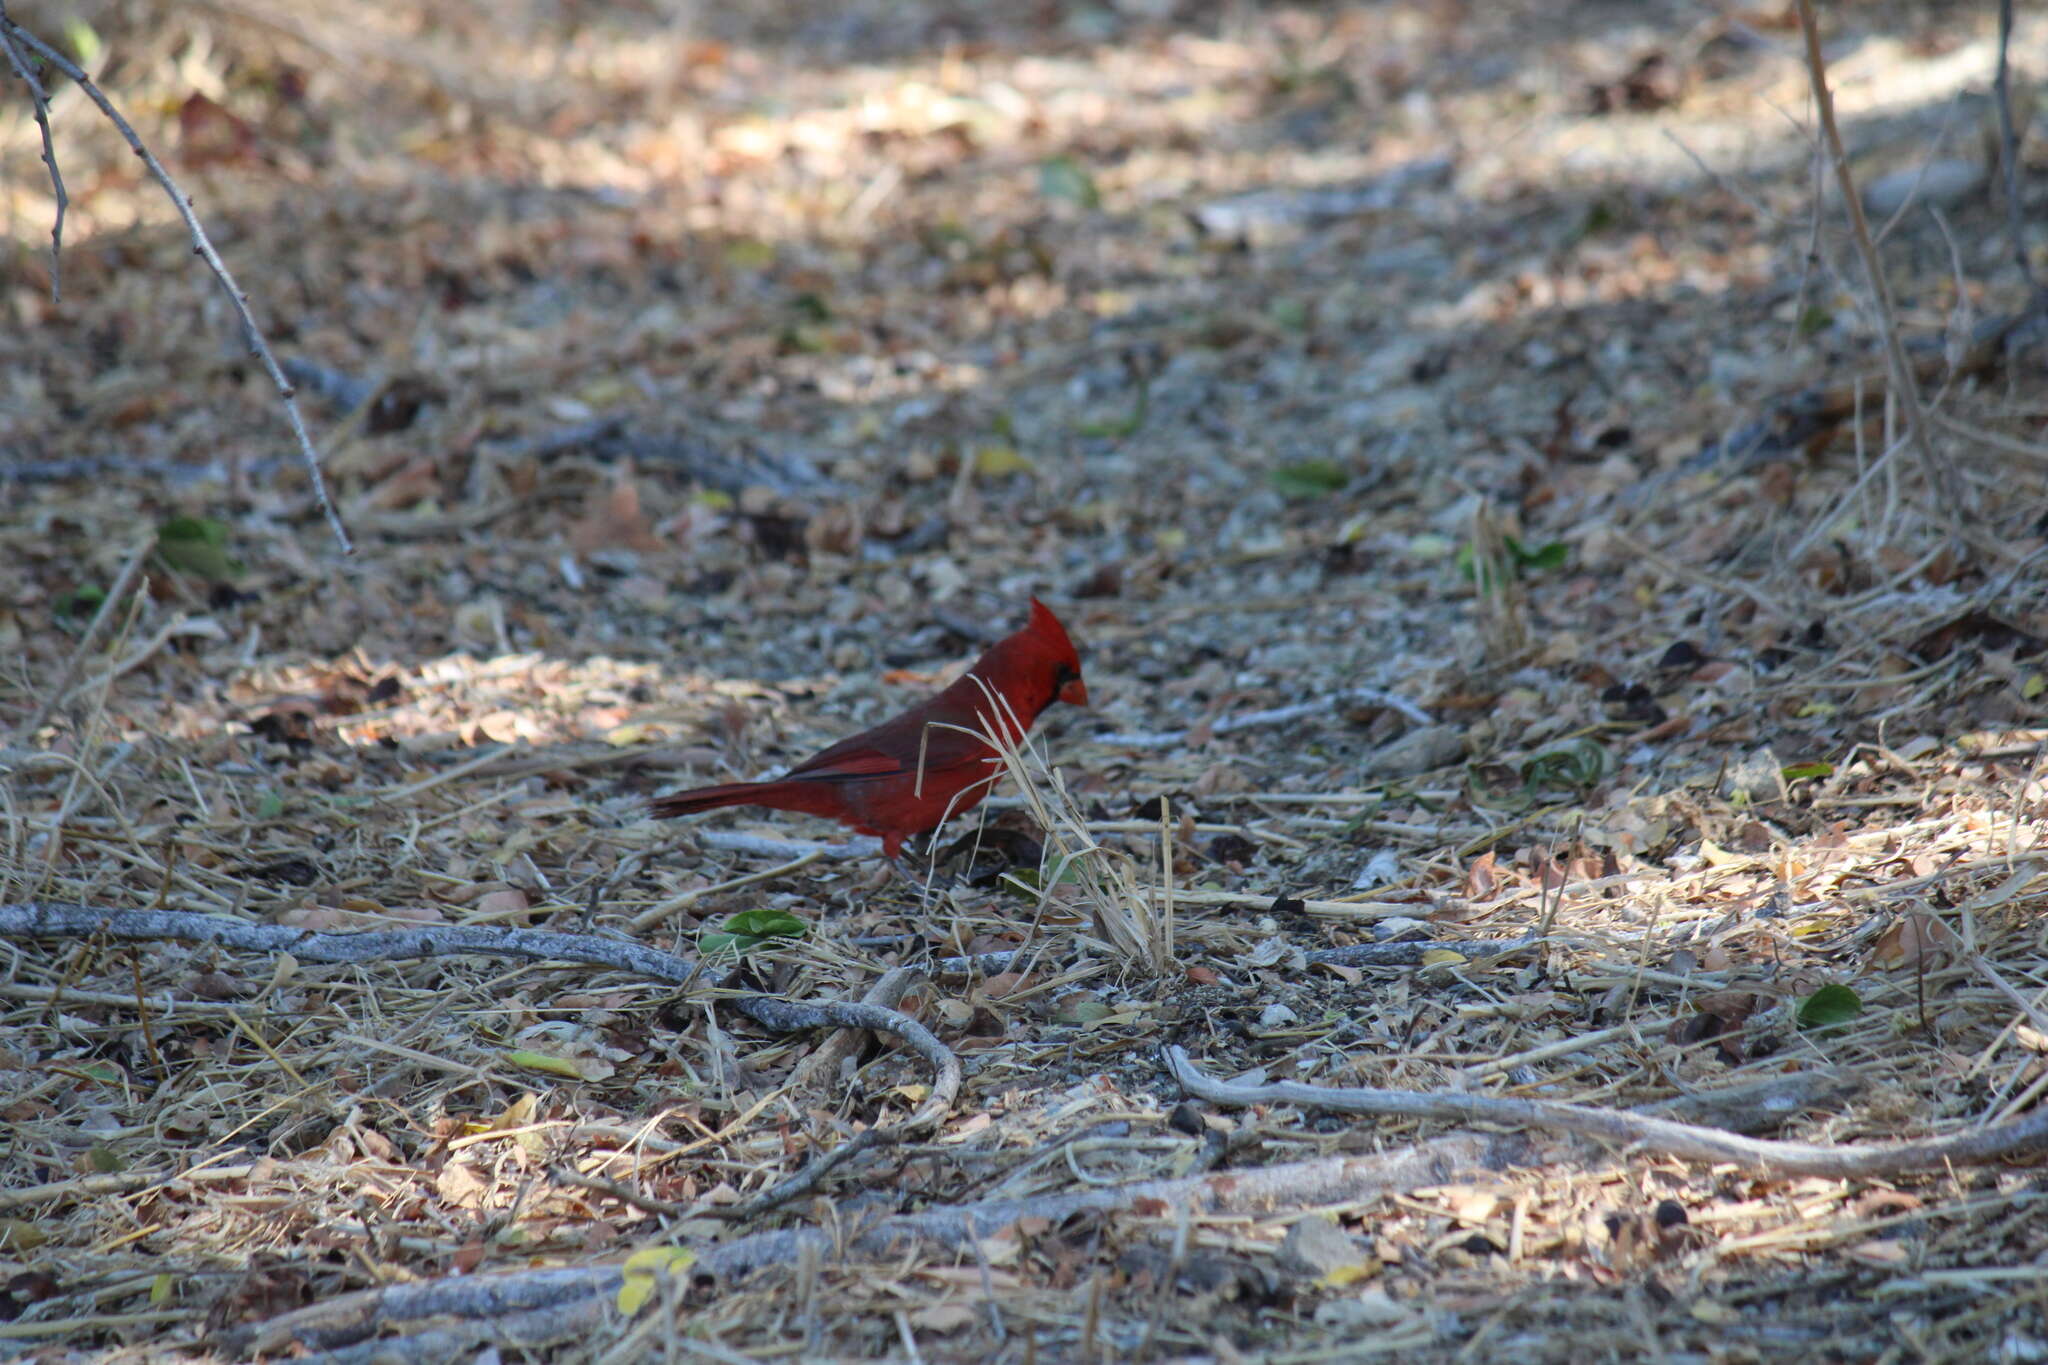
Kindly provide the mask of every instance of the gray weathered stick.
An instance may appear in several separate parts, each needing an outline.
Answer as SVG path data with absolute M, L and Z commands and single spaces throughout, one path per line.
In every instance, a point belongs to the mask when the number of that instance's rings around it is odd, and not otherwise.
M 195 250 L 222 285 L 243 326 L 245 341 L 276 387 L 302 455 L 315 498 L 344 553 L 353 553 L 354 546 L 325 485 L 318 456 L 297 405 L 293 386 L 286 379 L 250 309 L 247 295 L 239 288 L 193 210 L 191 199 L 177 184 L 89 75 L 60 51 L 0 12 L 0 34 L 7 36 L 10 55 L 23 45 L 35 51 L 57 70 L 72 80 L 114 125 L 170 199 L 186 226 Z

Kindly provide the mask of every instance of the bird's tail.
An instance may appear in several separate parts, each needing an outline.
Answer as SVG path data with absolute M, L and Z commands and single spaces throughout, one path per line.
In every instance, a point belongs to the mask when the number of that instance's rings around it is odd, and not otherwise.
M 694 789 L 657 798 L 650 804 L 651 813 L 658 818 L 668 818 L 730 806 L 753 805 L 802 813 L 832 815 L 831 796 L 813 784 L 793 781 L 731 783 Z

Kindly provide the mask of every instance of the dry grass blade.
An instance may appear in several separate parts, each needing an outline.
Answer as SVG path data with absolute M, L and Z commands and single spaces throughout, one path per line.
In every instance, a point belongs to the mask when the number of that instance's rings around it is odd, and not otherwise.
M 1171 827 L 1162 813 L 1159 881 L 1152 883 L 1132 858 L 1095 840 L 1087 816 L 1068 789 L 1062 776 L 1032 742 L 1007 702 L 984 683 L 981 688 L 992 709 L 977 716 L 982 726 L 976 733 L 999 754 L 1004 771 L 1014 780 L 1026 810 L 1046 836 L 1045 852 L 1036 878 L 1037 915 L 1040 919 L 1064 888 L 1072 888 L 1102 944 L 1116 960 L 1158 978 L 1173 970 L 1175 949 Z

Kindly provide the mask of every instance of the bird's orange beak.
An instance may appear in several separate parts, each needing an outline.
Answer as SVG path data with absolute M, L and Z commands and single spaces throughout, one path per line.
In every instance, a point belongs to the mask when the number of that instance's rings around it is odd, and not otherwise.
M 1068 680 L 1059 687 L 1056 698 L 1062 702 L 1084 708 L 1089 705 L 1089 696 L 1085 682 L 1077 677 Z

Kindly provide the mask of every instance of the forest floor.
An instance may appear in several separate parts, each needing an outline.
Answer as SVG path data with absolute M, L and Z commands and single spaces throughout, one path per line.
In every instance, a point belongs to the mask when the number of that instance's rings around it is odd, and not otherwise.
M 11 17 L 78 56 L 180 180 L 293 377 L 356 553 L 320 518 L 278 400 L 166 198 L 78 88 L 53 81 L 52 134 L 71 199 L 55 301 L 40 133 L 10 73 L 0 119 L 0 916 L 49 905 L 198 914 L 258 930 L 553 930 L 695 958 L 721 933 L 775 926 L 721 982 L 469 955 L 321 964 L 313 954 L 10 930 L 0 991 L 0 1348 L 49 1360 L 319 1358 L 1089 1360 L 2042 1360 L 2048 1224 L 2038 1151 L 1844 1175 L 1525 1126 L 1333 1112 L 1303 1085 L 1574 1103 L 1837 1147 L 1955 1138 L 2033 1114 L 2048 1081 L 2048 663 L 2048 387 L 2012 242 L 1991 156 L 1992 5 L 1833 5 L 1822 36 L 1851 168 L 1876 205 L 1893 315 L 1962 509 L 1950 519 L 1886 376 L 1879 313 L 1818 143 L 1794 5 L 1382 3 L 1288 9 L 1179 0 L 443 6 L 12 4 Z M 980 850 L 893 872 L 834 826 L 749 809 L 654 823 L 652 795 L 772 771 L 911 703 L 1021 621 L 1035 593 L 1072 629 L 1095 704 L 1048 711 L 1034 741 L 1064 785 L 1052 830 L 1011 789 L 958 826 Z M 894 966 L 888 994 L 962 1066 L 958 1093 L 899 1040 L 772 1032 L 719 999 L 862 1000 Z M 732 1212 L 860 1132 L 910 1121 L 777 1210 Z M 2048 146 L 2022 139 L 2033 269 L 2044 262 Z M 2023 92 L 2042 76 L 2048 22 L 2029 17 L 2013 47 Z M 1249 1092 L 1191 1101 L 1166 1049 Z

